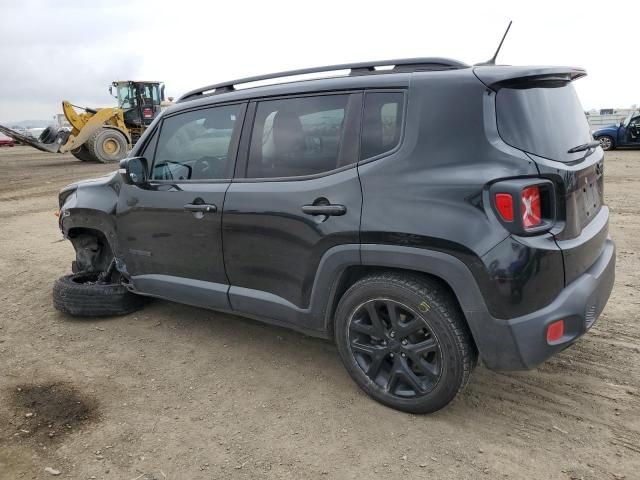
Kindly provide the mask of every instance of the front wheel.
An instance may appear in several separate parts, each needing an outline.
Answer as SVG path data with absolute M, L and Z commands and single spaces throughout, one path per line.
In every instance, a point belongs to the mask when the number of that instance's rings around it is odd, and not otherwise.
M 606 151 L 615 149 L 615 145 L 612 137 L 608 136 L 602 136 L 597 138 L 597 139 L 600 143 L 601 148 Z
M 339 354 L 349 374 L 366 393 L 384 405 L 409 413 L 429 413 L 439 410 L 451 402 L 468 381 L 477 359 L 477 354 L 462 313 L 452 294 L 436 281 L 418 276 L 387 273 L 367 277 L 355 283 L 343 296 L 336 312 L 335 336 Z
M 143 298 L 128 291 L 125 286 L 118 283 L 101 283 L 99 273 L 82 272 L 63 276 L 56 280 L 53 287 L 53 301 L 55 309 L 73 316 L 94 317 L 124 315 L 140 309 L 144 304 Z

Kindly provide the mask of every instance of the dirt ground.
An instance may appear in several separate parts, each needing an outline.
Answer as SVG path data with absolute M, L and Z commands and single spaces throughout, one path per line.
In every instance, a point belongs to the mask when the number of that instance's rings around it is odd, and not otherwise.
M 533 371 L 501 374 L 477 367 L 467 388 L 451 406 L 431 416 L 408 415 L 385 408 L 366 397 L 348 377 L 331 343 L 245 319 L 156 300 L 141 311 L 124 317 L 97 320 L 73 319 L 53 310 L 50 289 L 55 278 L 69 270 L 74 251 L 69 243 L 62 240 L 56 224 L 57 190 L 72 181 L 110 172 L 115 166 L 80 162 L 72 157 L 40 153 L 25 147 L 0 149 L 0 453 L 0 480 L 54 478 L 45 468 L 61 472 L 57 478 L 146 480 L 185 479 L 261 479 L 265 478 L 344 479 L 390 478 L 467 479 L 640 479 L 640 151 L 613 151 L 606 156 L 606 199 L 612 210 L 611 233 L 618 246 L 617 277 L 613 295 L 597 324 L 580 342 Z

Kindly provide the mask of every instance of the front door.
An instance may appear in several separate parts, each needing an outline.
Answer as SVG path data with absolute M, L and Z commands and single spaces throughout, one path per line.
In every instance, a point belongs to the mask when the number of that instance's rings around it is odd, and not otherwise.
M 223 218 L 223 238 L 225 263 L 230 283 L 229 295 L 232 308 L 241 312 L 261 316 L 296 321 L 302 316 L 295 314 L 309 307 L 310 295 L 321 258 L 332 247 L 343 244 L 358 244 L 362 197 L 356 165 L 358 153 L 358 137 L 362 94 L 357 93 L 309 96 L 260 101 L 250 106 L 247 123 L 253 120 L 250 139 L 244 133 L 236 176 L 227 193 Z M 354 255 L 359 259 L 357 247 Z
M 632 118 L 628 125 L 626 129 L 626 139 L 628 143 L 633 145 L 636 144 L 640 144 L 640 115 Z
M 124 185 L 119 196 L 117 216 L 119 241 L 125 264 L 134 286 L 140 292 L 211 308 L 228 308 L 227 292 L 228 282 L 223 262 L 221 230 L 224 199 L 233 173 L 239 135 L 246 104 L 234 104 L 181 112 L 165 117 L 144 154 L 151 166 L 149 183 L 143 187 Z

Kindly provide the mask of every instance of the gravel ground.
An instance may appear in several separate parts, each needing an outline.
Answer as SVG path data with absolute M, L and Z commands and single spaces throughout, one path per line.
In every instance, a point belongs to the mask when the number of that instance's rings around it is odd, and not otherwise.
M 53 478 L 96 479 L 228 479 L 298 478 L 313 479 L 412 478 L 640 479 L 640 183 L 640 151 L 613 151 L 606 156 L 606 199 L 612 210 L 611 233 L 618 245 L 617 277 L 613 295 L 597 324 L 581 341 L 531 372 L 497 373 L 478 366 L 467 389 L 447 409 L 429 416 L 408 415 L 385 408 L 366 397 L 347 376 L 331 343 L 233 316 L 156 300 L 138 313 L 118 318 L 91 320 L 70 318 L 52 309 L 51 286 L 55 278 L 70 270 L 73 247 L 60 237 L 55 216 L 57 190 L 69 182 L 110 172 L 115 166 L 80 162 L 69 156 L 44 154 L 26 147 L 0 148 L 0 227 L 0 479 Z

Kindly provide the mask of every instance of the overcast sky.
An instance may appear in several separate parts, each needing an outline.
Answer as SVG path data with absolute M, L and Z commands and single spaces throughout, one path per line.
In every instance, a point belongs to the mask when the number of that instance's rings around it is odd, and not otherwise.
M 202 85 L 255 74 L 320 65 L 378 59 L 429 56 L 452 57 L 472 64 L 490 58 L 509 19 L 515 21 L 499 58 L 499 63 L 573 65 L 586 68 L 589 75 L 575 84 L 585 109 L 640 105 L 640 49 L 637 38 L 640 31 L 640 1 L 587 2 L 583 0 L 519 2 L 515 1 L 445 2 L 392 0 L 285 2 L 264 0 L 259 2 L 173 1 L 69 0 L 12 2 L 0 0 L 0 122 L 48 118 L 61 111 L 61 99 L 88 106 L 109 106 L 115 103 L 108 93 L 109 83 L 117 79 L 145 79 L 165 81 L 167 96 L 175 96 Z

